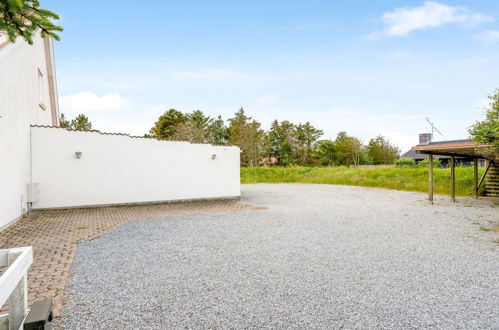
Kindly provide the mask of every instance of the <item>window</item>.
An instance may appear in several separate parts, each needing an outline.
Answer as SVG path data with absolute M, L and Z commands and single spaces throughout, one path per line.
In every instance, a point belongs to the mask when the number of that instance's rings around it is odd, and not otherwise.
M 39 106 L 42 110 L 46 110 L 47 108 L 43 101 L 44 101 L 44 78 L 43 74 L 39 68 L 38 71 L 38 98 Z

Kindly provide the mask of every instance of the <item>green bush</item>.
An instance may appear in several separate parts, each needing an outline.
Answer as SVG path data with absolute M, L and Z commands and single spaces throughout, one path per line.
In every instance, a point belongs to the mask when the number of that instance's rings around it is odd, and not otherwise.
M 422 168 L 427 167 L 429 166 L 429 162 L 428 158 L 422 160 L 417 163 L 417 167 Z M 434 158 L 433 161 L 433 167 L 436 168 L 441 168 L 442 166 L 441 161 L 438 159 Z
M 402 168 L 416 168 L 417 166 L 416 161 L 412 158 L 399 158 L 395 163 L 395 167 Z

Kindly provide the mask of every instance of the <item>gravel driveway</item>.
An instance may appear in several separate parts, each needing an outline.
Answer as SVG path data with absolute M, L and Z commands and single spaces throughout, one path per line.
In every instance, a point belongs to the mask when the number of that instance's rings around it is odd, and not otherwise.
M 499 208 L 469 199 L 460 199 L 460 203 L 449 203 L 446 196 L 438 196 L 434 206 L 427 203 L 425 194 L 342 186 L 295 184 L 242 185 L 242 202 L 269 209 L 230 213 L 132 221 L 97 239 L 79 245 L 68 288 L 68 305 L 63 313 L 62 324 L 66 329 L 177 329 L 276 328 L 280 329 L 453 328 L 499 328 L 499 245 L 493 242 L 498 234 L 479 230 L 480 226 L 499 219 Z

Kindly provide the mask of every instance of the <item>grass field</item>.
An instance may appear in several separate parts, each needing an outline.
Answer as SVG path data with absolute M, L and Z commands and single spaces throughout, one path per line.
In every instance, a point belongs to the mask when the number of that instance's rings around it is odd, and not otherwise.
M 254 167 L 252 168 L 241 168 L 241 183 L 300 183 L 335 184 L 385 188 L 391 189 L 424 192 L 428 191 L 428 168 L 396 168 L 374 169 L 339 167 Z M 456 195 L 465 196 L 469 196 L 473 195 L 473 168 L 460 168 L 459 166 L 456 170 Z M 450 169 L 439 169 L 434 169 L 435 186 L 434 192 L 438 194 L 450 194 Z M 479 167 L 479 179 L 484 170 Z

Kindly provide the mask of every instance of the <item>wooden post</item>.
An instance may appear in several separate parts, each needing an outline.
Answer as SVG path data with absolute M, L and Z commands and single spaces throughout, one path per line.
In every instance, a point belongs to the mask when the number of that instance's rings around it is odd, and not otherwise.
M 429 165 L 429 200 L 433 205 L 433 155 L 431 154 L 428 155 Z
M 473 160 L 474 172 L 474 188 L 475 198 L 478 198 L 478 158 L 474 158 Z
M 486 168 L 481 178 L 478 183 L 477 189 L 480 189 L 481 186 L 484 181 L 491 166 L 492 162 L 490 160 L 486 160 Z
M 451 156 L 450 161 L 451 179 L 451 199 L 454 203 L 455 201 L 455 156 Z

